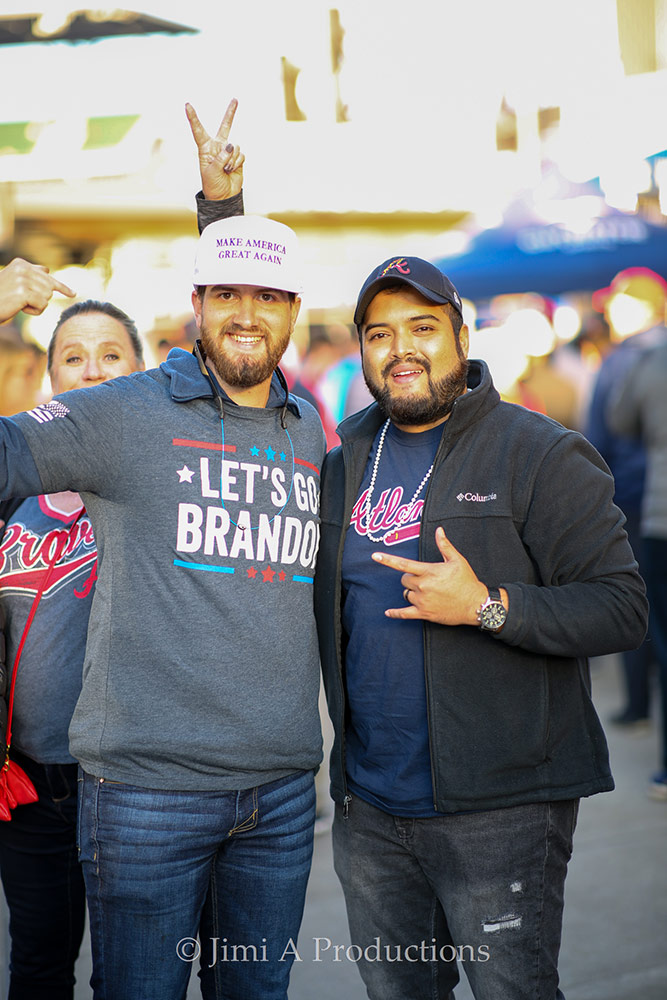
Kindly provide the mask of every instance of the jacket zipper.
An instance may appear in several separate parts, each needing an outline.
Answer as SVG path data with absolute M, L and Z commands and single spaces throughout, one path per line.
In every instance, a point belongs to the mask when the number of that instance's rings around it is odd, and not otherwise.
M 427 721 L 429 752 L 434 812 L 438 811 L 437 800 L 438 796 L 436 770 L 433 753 L 432 726 L 430 708 L 430 689 L 428 669 L 430 647 L 427 630 L 427 623 L 422 623 L 423 637 L 423 649 L 424 675 L 426 694 Z M 424 499 L 424 504 L 420 526 L 419 545 L 419 560 L 423 562 L 423 533 L 430 493 L 435 476 L 429 481 Z M 455 401 L 448 421 L 446 421 L 440 443 L 434 461 L 434 473 L 437 465 L 442 465 L 444 461 L 445 443 L 449 426 L 456 405 Z

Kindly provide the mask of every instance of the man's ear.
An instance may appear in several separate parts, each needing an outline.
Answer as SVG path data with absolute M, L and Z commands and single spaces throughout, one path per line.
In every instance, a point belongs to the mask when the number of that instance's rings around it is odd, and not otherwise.
M 198 330 L 202 329 L 201 328 L 202 302 L 199 294 L 195 288 L 192 293 L 191 298 L 195 320 Z
M 293 331 L 301 308 L 302 300 L 299 295 L 295 295 L 295 296 L 291 303 L 292 308 L 291 312 L 291 316 L 292 330 Z
M 462 353 L 467 359 L 469 351 L 469 330 L 466 324 L 463 324 L 459 332 L 459 341 Z

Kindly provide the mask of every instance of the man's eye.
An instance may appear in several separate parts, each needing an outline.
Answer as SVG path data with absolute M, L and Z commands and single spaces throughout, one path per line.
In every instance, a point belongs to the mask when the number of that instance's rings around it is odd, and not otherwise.
M 120 360 L 120 356 L 114 353 L 107 353 L 109 354 L 105 355 L 105 360 L 115 362 L 113 361 L 118 361 Z
M 72 355 L 74 356 L 70 356 L 65 359 L 65 364 L 76 364 L 81 362 L 81 358 L 78 356 Z

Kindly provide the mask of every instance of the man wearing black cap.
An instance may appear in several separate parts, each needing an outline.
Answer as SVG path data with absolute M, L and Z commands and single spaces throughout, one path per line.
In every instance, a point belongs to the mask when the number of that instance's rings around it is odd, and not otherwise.
M 419 258 L 396 257 L 376 267 L 361 290 L 355 314 L 365 378 L 376 402 L 340 425 L 341 446 L 327 455 L 322 479 L 321 540 L 315 591 L 322 663 L 336 736 L 331 763 L 332 794 L 335 800 L 334 860 L 346 897 L 352 942 L 361 949 L 359 967 L 371 1000 L 428 1000 L 450 998 L 462 963 L 477 1000 L 560 999 L 557 970 L 565 876 L 580 797 L 613 788 L 605 738 L 591 701 L 587 657 L 632 648 L 644 638 L 647 611 L 644 589 L 613 498 L 613 481 L 605 464 L 583 437 L 538 414 L 501 401 L 484 362 L 467 360 L 468 336 L 458 292 L 436 268 Z

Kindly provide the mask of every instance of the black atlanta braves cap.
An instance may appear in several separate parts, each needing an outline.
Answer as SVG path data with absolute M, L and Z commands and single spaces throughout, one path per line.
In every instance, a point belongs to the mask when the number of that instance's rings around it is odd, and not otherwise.
M 374 269 L 365 282 L 359 295 L 354 316 L 354 322 L 358 327 L 362 323 L 367 307 L 375 295 L 385 287 L 401 282 L 410 285 L 430 301 L 440 304 L 449 303 L 462 315 L 462 306 L 459 294 L 447 277 L 435 266 L 426 260 L 416 257 L 395 257 L 387 260 Z

